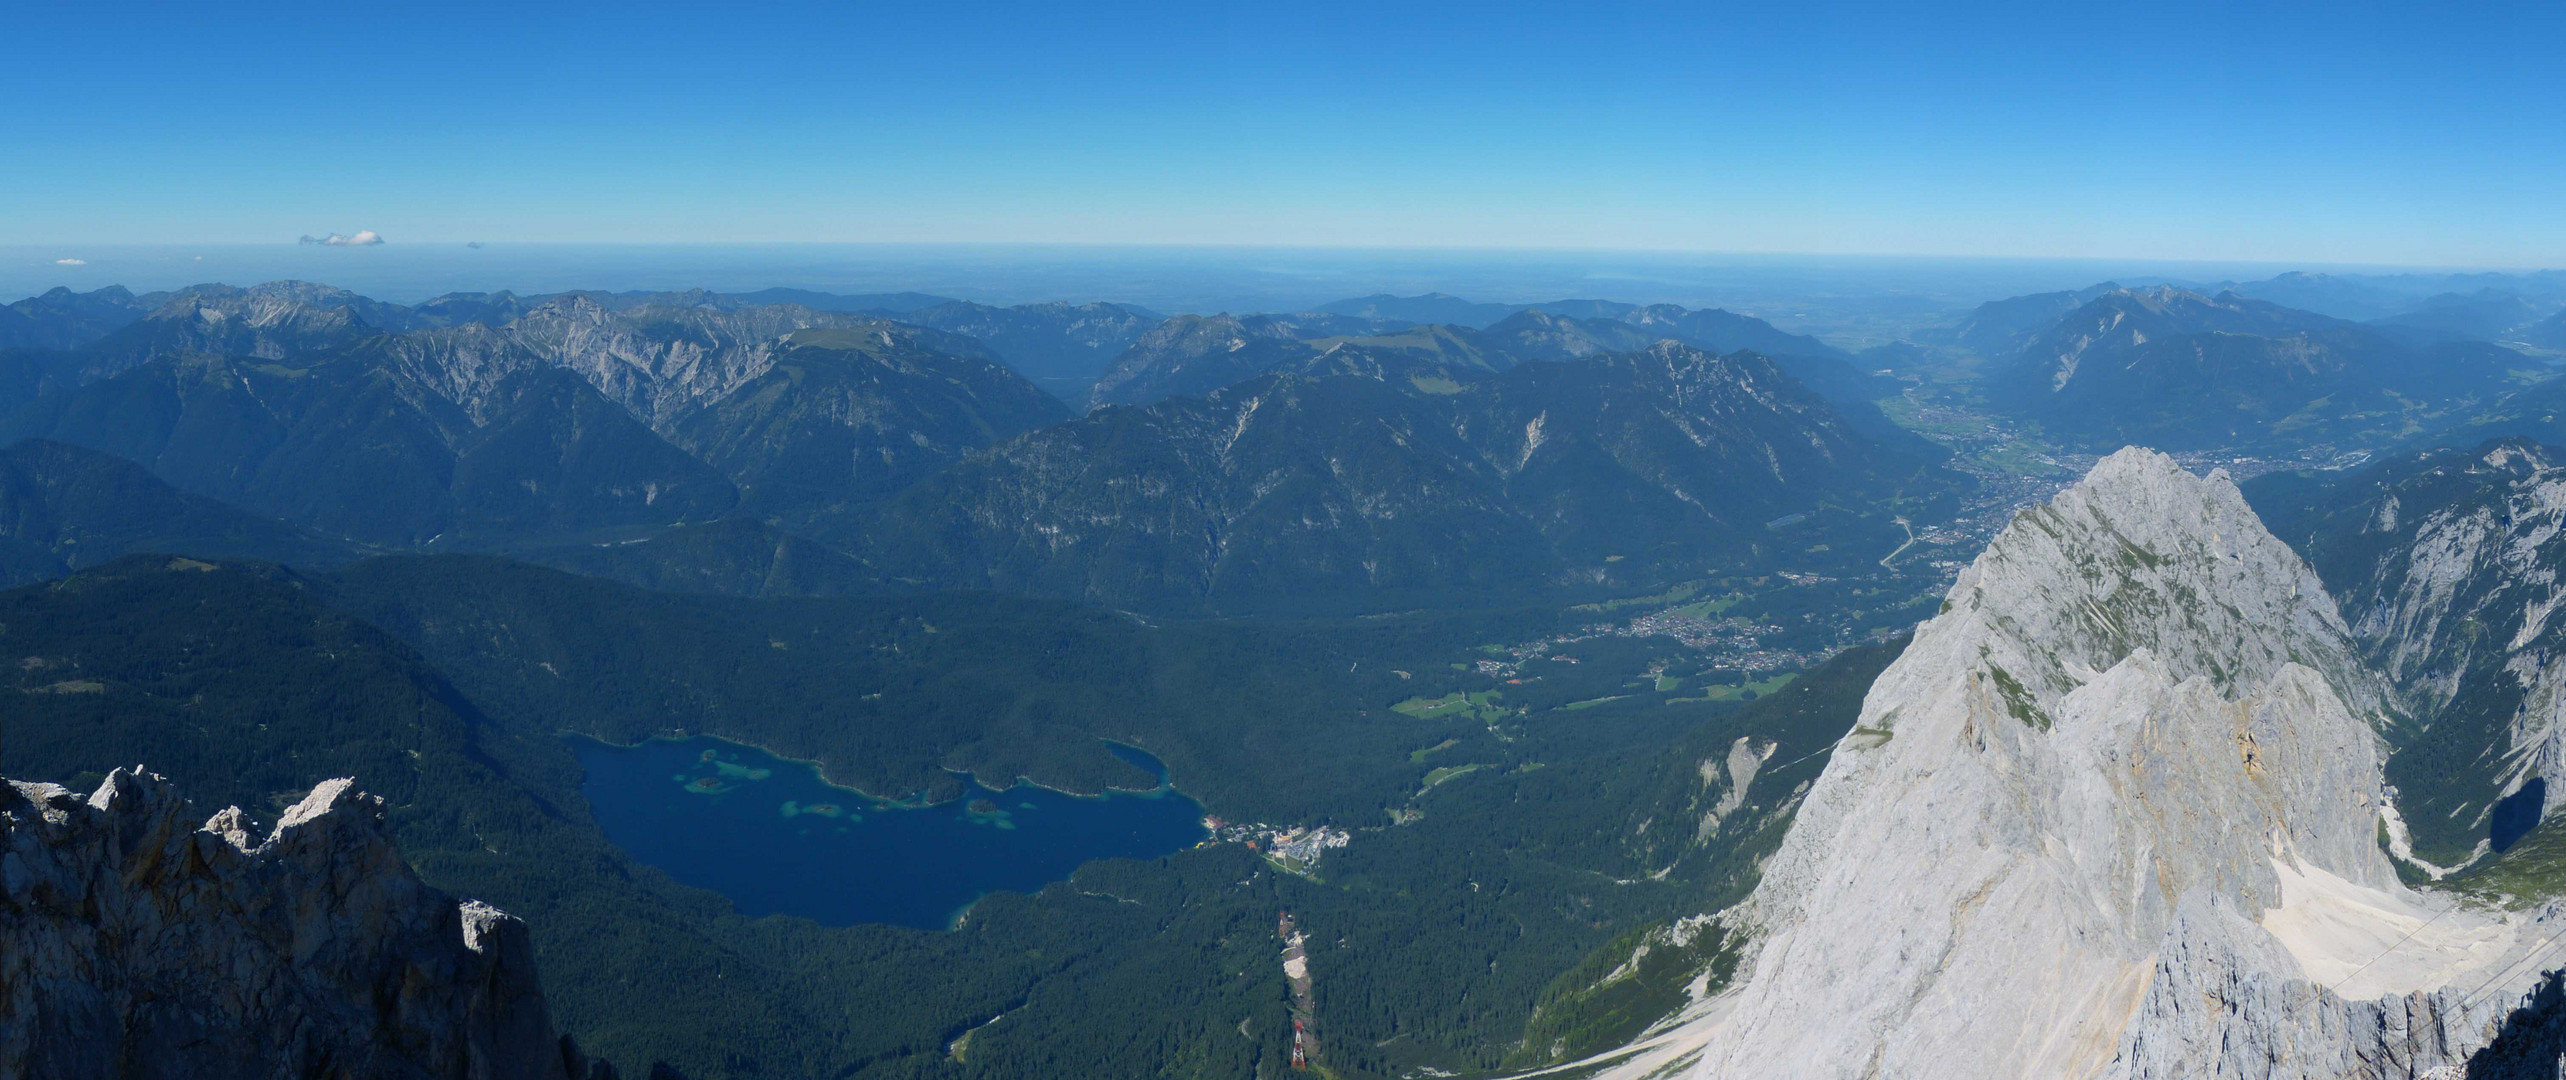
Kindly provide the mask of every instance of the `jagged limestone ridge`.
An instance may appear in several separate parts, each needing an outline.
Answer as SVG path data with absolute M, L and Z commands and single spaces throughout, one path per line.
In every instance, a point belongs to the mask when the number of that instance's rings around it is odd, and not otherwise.
M 0 784 L 0 1028 L 0 1080 L 92 1080 L 143 1075 L 178 1080 L 326 1076 L 368 1080 L 563 1080 L 577 1052 L 554 1038 L 524 924 L 482 903 L 457 901 L 421 882 L 402 861 L 387 832 L 380 800 L 357 793 L 348 779 L 327 781 L 285 814 L 267 838 L 254 839 L 237 807 L 191 826 L 188 806 L 166 779 L 137 769 L 117 769 L 87 798 L 50 784 Z
M 1948 606 L 1871 688 L 1858 723 L 1813 789 L 1741 919 L 1764 939 L 1703 1045 L 1699 1076 L 2095 1076 L 2123 1054 L 2123 1036 L 2153 980 L 2153 958 L 2186 897 L 2201 896 L 2253 912 L 2286 905 L 2282 868 L 2377 891 L 2398 887 L 2376 840 L 2380 772 L 2374 731 L 2387 695 L 2350 649 L 2347 631 L 2313 572 L 2261 524 L 2223 474 L 2195 478 L 2164 455 L 2133 448 L 2114 454 L 2052 503 L 2020 515 L 1948 592 Z

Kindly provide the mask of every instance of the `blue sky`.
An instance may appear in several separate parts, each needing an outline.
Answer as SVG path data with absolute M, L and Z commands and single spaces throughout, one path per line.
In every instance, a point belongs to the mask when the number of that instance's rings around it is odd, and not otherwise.
M 2485 6 L 2464 12 L 2389 7 L 1862 5 L 1508 7 L 1503 5 L 781 6 L 294 6 L 28 5 L 12 13 L 13 54 L 0 74 L 13 113 L 0 162 L 0 244 L 254 243 L 370 228 L 397 243 L 896 241 L 1249 244 L 2099 257 L 2518 267 L 2566 265 L 2566 5 Z

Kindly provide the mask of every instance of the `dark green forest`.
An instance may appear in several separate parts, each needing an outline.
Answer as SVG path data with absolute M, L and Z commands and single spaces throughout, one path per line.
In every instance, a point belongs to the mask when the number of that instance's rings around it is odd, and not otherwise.
M 773 601 L 657 594 L 486 557 L 390 557 L 319 575 L 260 564 L 139 556 L 0 595 L 0 647 L 11 659 L 0 773 L 86 784 L 136 761 L 174 776 L 207 812 L 234 803 L 268 819 L 317 780 L 348 774 L 387 799 L 406 854 L 432 882 L 528 919 L 557 1019 L 587 1047 L 623 1063 L 664 1059 L 693 1076 L 1279 1075 L 1290 1026 L 1274 921 L 1288 909 L 1308 935 L 1328 1070 L 1350 1076 L 1495 1069 L 1604 1044 L 1681 1002 L 1666 992 L 1723 955 L 1713 946 L 1636 986 L 1587 985 L 1639 936 L 1735 900 L 1892 648 L 1859 649 L 1755 702 L 1684 700 L 1684 648 L 1665 638 L 1594 638 L 1512 687 L 1461 669 L 1480 645 L 1555 630 L 1563 613 L 1528 611 L 1341 621 L 1153 623 L 1073 605 L 980 595 Z M 1108 736 L 1160 755 L 1180 787 L 1229 819 L 1342 826 L 1355 840 L 1303 873 L 1231 843 L 1149 860 L 1096 862 L 1033 895 L 991 894 L 949 932 L 737 917 L 719 895 L 682 886 L 608 844 L 587 812 L 564 731 L 624 741 L 678 731 L 719 735 L 822 761 L 832 776 L 875 793 L 930 801 L 958 791 L 952 769 L 1086 790 L 1152 782 L 1097 741 Z M 1701 770 L 1740 737 L 1779 744 L 1740 813 L 1707 832 L 1697 824 L 1718 793 Z M 1493 691 L 1486 707 L 1418 715 L 1403 702 Z

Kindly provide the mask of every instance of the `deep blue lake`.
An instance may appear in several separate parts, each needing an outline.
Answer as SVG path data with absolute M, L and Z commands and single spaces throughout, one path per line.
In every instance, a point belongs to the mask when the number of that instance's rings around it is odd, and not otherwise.
M 1151 858 L 1189 847 L 1204 838 L 1201 805 L 1164 784 L 1154 792 L 1078 797 L 1023 783 L 1001 792 L 971 782 L 964 798 L 930 807 L 890 807 L 821 780 L 816 765 L 783 759 L 756 748 L 707 737 L 653 740 L 628 748 L 573 736 L 572 745 L 587 774 L 581 788 L 607 837 L 633 856 L 686 883 L 726 894 L 742 915 L 792 914 L 834 926 L 878 922 L 942 930 L 969 904 L 994 889 L 1032 893 L 1090 860 L 1114 857 Z M 1116 754 L 1163 778 L 1163 765 L 1139 750 L 1109 743 Z

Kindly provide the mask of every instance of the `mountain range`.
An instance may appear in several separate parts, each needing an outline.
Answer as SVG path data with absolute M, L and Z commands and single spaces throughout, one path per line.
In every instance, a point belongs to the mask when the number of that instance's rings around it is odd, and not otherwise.
M 175 487 L 349 546 L 498 550 L 662 587 L 841 592 L 934 585 L 1015 589 L 1141 605 L 1420 602 L 1544 589 L 1605 587 L 1894 545 L 1879 497 L 1925 507 L 1961 489 L 1934 446 L 1889 424 L 1868 401 L 1882 386 L 1838 350 L 1726 312 L 1572 302 L 1588 319 L 1522 306 L 1484 329 L 1339 314 L 1172 317 L 1115 305 L 926 305 L 903 317 L 967 328 L 1019 350 L 1085 333 L 1087 360 L 1136 332 L 1092 393 L 1098 411 L 1078 419 L 976 337 L 889 318 L 704 294 L 453 294 L 407 308 L 304 282 L 175 292 L 44 372 L 43 390 L 0 422 L 0 444 L 34 438 L 136 461 Z M 1106 550 L 1071 541 L 1097 513 L 1153 518 Z M 1792 347 L 1791 357 L 1680 346 L 1672 338 Z M 1150 500 L 1108 511 L 1099 503 L 1138 481 Z M 1814 518 L 1795 548 L 1763 523 Z M 237 553 L 300 561 L 312 553 L 283 543 Z
M 0 449 L 0 586 L 14 586 L 56 578 L 136 552 L 181 553 L 205 557 L 250 557 L 325 568 L 349 561 L 361 552 L 354 546 L 211 499 L 177 490 L 131 461 L 86 448 L 28 439 Z
M 94 1030 L 163 1032 L 228 1008 L 221 979 L 244 972 L 342 1033 L 432 1024 L 385 1038 L 468 1073 L 435 1039 L 487 1020 L 473 986 L 525 1003 L 539 964 L 545 1017 L 492 1036 L 541 1076 L 607 1077 L 547 1024 L 624 1063 L 666 1059 L 702 1077 L 1288 1076 L 1295 1051 L 1331 1075 L 1844 1076 L 2435 1077 L 2543 1055 L 2566 1029 L 2566 981 L 2542 973 L 2566 903 L 2566 839 L 2547 794 L 2566 774 L 2557 576 L 2566 552 L 2566 453 L 2540 443 L 2566 413 L 2535 357 L 2460 334 L 2500 322 L 2528 345 L 2541 301 L 2451 287 L 2362 323 L 2231 292 L 2104 286 L 1990 303 L 1946 335 L 1852 352 L 1732 312 L 1588 300 L 1526 305 L 1376 295 L 1301 313 L 1169 316 L 1118 303 L 989 306 L 920 293 L 453 293 L 410 306 L 290 282 L 34 297 L 1 314 L 0 631 L 11 770 L 72 783 L 0 787 L 14 860 L 74 853 L 47 919 L 120 997 Z M 829 829 L 912 812 L 998 837 L 1012 784 L 1202 803 L 1207 833 L 1135 859 L 1101 859 L 918 926 L 773 917 L 611 843 L 583 754 L 669 738 L 734 740 L 817 767 L 847 794 L 826 812 L 745 802 L 756 820 Z M 333 958 L 391 943 L 437 970 L 280 964 L 281 949 L 78 944 L 89 923 L 128 928 L 179 896 L 232 906 L 185 924 L 275 938 L 279 910 L 319 910 L 373 887 L 403 893 L 434 941 L 331 915 Z M 2196 475 L 2130 437 L 2190 450 L 2374 450 L 2360 470 Z M 2114 450 L 2054 499 L 2045 469 L 2077 448 Z M 157 860 L 114 816 L 132 813 L 201 862 Z M 326 867 L 272 858 L 326 817 Z M 1901 554 L 1992 537 L 1972 561 Z M 256 1011 L 233 1016 L 221 1039 L 269 1039 Z M 181 799 L 242 808 L 197 830 Z M 0 915 L 34 910 L 12 875 Z
M 28 406 L 0 426 L 0 439 L 40 438 L 87 447 L 140 463 L 179 488 L 358 541 L 406 545 L 482 536 L 559 532 L 715 517 L 730 510 L 738 494 L 718 472 L 654 435 L 646 425 L 566 369 L 529 367 L 501 379 L 470 401 L 480 415 L 429 385 L 366 357 L 324 352 L 277 361 L 198 355 L 164 357 Z
M 2489 288 L 2468 294 L 2449 293 L 2431 297 L 2412 310 L 2372 321 L 2371 325 L 2403 333 L 2422 341 L 2446 340 L 2495 342 L 2517 340 L 2544 317 L 2557 313 L 2554 305 L 2539 304 L 2518 294 Z
M 1872 439 L 1764 356 L 1742 351 L 1724 357 L 1669 341 L 1636 351 L 1604 353 L 1569 362 L 1527 361 L 1492 372 L 1482 359 L 1342 342 L 1313 358 L 1196 398 L 1180 397 L 1141 407 L 1112 406 L 994 447 L 910 490 L 889 507 L 867 555 L 892 574 L 953 587 L 1017 590 L 1127 604 L 1262 606 L 1328 596 L 1368 596 L 1374 604 L 1458 590 L 1502 593 L 1546 585 L 1624 585 L 1774 559 L 1785 549 L 1765 523 L 1794 514 L 1838 514 L 1855 534 L 1884 527 L 1888 508 L 1947 497 L 1959 482 L 1910 445 Z
M 2102 295 L 2120 289 L 2119 284 L 2107 282 L 2083 289 L 2024 295 L 1981 303 L 1971 314 L 1948 333 L 1955 342 L 1984 356 L 1999 356 L 2016 352 L 2079 308 Z
M 1063 302 L 997 307 L 958 300 L 908 311 L 882 310 L 878 313 L 920 326 L 962 335 L 982 343 L 1018 372 L 1065 400 L 1079 399 L 1126 349 L 1166 317 L 1134 305 L 1096 302 L 1074 305 Z
M 1114 404 L 1143 405 L 1178 396 L 1200 396 L 1283 365 L 1316 356 L 1324 347 L 1316 342 L 1333 337 L 1358 337 L 1400 328 L 1406 323 L 1349 315 L 1220 315 L 1180 316 L 1162 321 L 1135 339 L 1090 386 L 1083 400 L 1088 409 Z
M 1450 356 L 1468 355 L 1473 365 L 1496 371 L 1530 360 L 1571 360 L 1612 352 L 1630 352 L 1670 339 L 1715 352 L 1758 351 L 1831 400 L 1850 405 L 1891 393 L 1894 384 L 1857 370 L 1852 355 L 1814 339 L 1784 332 L 1760 320 L 1716 309 L 1690 310 L 1674 305 L 1639 306 L 1590 301 L 1515 306 L 1481 325 L 1459 320 L 1420 321 L 1375 314 L 1384 311 L 1423 313 L 1451 309 L 1458 299 L 1446 297 L 1426 304 L 1342 303 L 1307 315 L 1187 316 L 1166 321 L 1135 342 L 1089 392 L 1088 405 L 1147 404 L 1178 395 L 1197 396 L 1347 343 L 1403 349 L 1427 347 Z
M 0 349 L 25 348 L 64 350 L 81 348 L 144 317 L 169 297 L 164 292 L 137 296 L 121 286 L 110 286 L 87 293 L 76 293 L 64 286 L 0 307 Z
M 2392 436 L 2441 419 L 2452 409 L 2490 401 L 2533 363 L 2516 351 L 2481 342 L 2445 341 L 2415 343 L 2403 335 L 2226 293 L 2212 297 L 2169 287 L 2104 292 L 2063 317 L 2010 356 L 1989 362 L 1982 380 L 1987 398 L 1998 408 L 2037 422 L 2065 442 L 2100 449 L 2135 443 L 2183 450 Z
M 635 304 L 613 311 L 584 294 L 558 297 L 516 314 L 499 327 L 469 320 L 433 327 L 411 312 L 322 287 L 285 283 L 240 290 L 191 290 L 81 352 L 112 375 L 43 395 L 0 424 L 6 439 L 37 437 L 99 449 L 143 464 L 184 489 L 341 536 L 382 544 L 489 543 L 715 519 L 741 506 L 815 528 L 908 483 L 968 450 L 1067 415 L 1058 402 L 1003 367 L 973 339 L 879 319 L 792 306 L 730 307 Z

